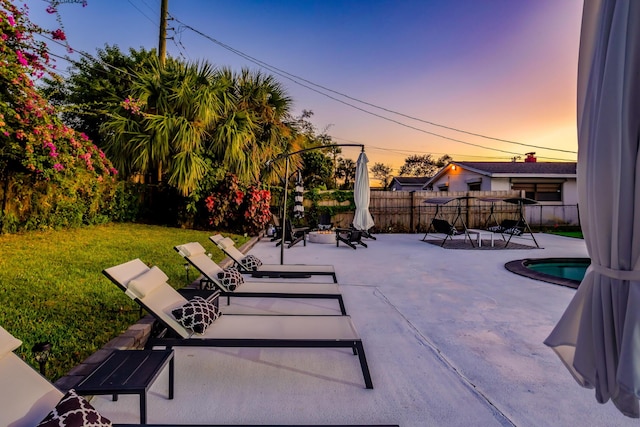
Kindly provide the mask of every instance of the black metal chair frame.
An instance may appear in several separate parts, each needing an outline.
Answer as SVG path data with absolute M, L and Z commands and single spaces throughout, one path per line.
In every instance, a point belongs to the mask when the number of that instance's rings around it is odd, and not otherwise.
M 538 249 L 540 247 L 524 215 L 524 204 L 534 204 L 538 203 L 534 200 L 525 198 L 508 198 L 503 200 L 508 203 L 517 204 L 518 206 L 518 218 L 516 223 L 515 228 L 522 228 L 523 230 L 521 236 L 525 234 L 529 234 Z M 505 244 L 505 248 L 506 248 L 514 235 L 513 233 L 508 233 L 509 237 Z
M 360 245 L 366 248 L 368 247 L 362 240 L 364 233 L 363 231 L 352 228 L 335 228 L 336 236 L 336 246 L 339 247 L 339 243 L 342 242 L 355 250 L 356 249 L 356 245 Z
M 460 234 L 465 234 L 466 238 L 468 238 L 472 247 L 475 247 L 462 214 L 462 200 L 466 200 L 473 197 L 466 197 L 448 198 L 435 198 L 425 200 L 425 203 L 436 204 L 436 210 L 428 228 L 422 239 L 424 242 L 430 233 L 431 228 L 435 232 L 430 234 L 445 234 L 445 236 L 442 240 L 441 247 L 443 247 L 447 240 L 453 240 L 453 235 Z M 440 207 L 454 200 L 457 202 L 456 209 L 456 215 L 454 221 L 450 223 L 441 217 Z M 460 221 L 462 232 L 459 232 L 455 225 Z M 450 228 L 444 227 L 444 221 Z
M 293 228 L 291 221 L 287 219 L 285 223 L 284 232 L 284 239 L 277 242 L 275 246 L 279 246 L 284 240 L 284 244 L 288 242 L 287 248 L 290 248 L 301 241 L 302 241 L 304 246 L 306 246 L 307 234 L 311 229 L 308 227 L 301 227 Z

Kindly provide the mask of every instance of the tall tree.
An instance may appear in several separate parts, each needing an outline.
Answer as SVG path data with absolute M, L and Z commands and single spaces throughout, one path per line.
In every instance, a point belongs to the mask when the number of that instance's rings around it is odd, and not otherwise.
M 136 74 L 145 68 L 149 58 L 155 57 L 155 50 L 148 51 L 143 48 L 139 50 L 130 49 L 128 54 L 121 52 L 118 46 L 106 45 L 104 49 L 98 49 L 95 56 L 89 57 L 84 56 L 67 69 L 70 76 L 64 79 L 59 78 L 46 78 L 41 88 L 42 93 L 61 111 L 61 118 L 69 126 L 88 135 L 100 148 L 104 147 L 100 133 L 100 128 L 107 118 L 107 113 L 113 111 L 130 94 Z
M 131 96 L 125 99 L 117 110 L 111 114 L 101 128 L 106 138 L 107 150 L 114 162 L 126 176 L 134 174 L 150 175 L 160 183 L 166 174 L 168 184 L 176 188 L 185 196 L 194 190 L 207 171 L 204 155 L 210 131 L 224 109 L 223 105 L 227 89 L 216 76 L 214 68 L 206 62 L 185 63 L 169 58 L 162 69 L 157 58 L 150 58 L 148 67 L 137 73 L 132 85 Z
M 336 170 L 336 175 L 338 179 L 342 179 L 343 183 L 341 186 L 342 189 L 352 189 L 355 181 L 356 163 L 351 159 L 347 159 L 340 157 L 338 160 L 338 164 Z
M 413 155 L 406 158 L 404 165 L 400 167 L 399 174 L 401 176 L 428 177 L 432 176 L 442 167 L 449 163 L 453 159 L 448 155 L 444 155 L 438 159 L 434 159 L 431 154 L 426 154 L 424 155 Z
M 292 102 L 283 87 L 273 76 L 243 68 L 240 73 L 236 73 L 225 67 L 221 72 L 220 78 L 229 89 L 225 96 L 224 108 L 220 119 L 212 131 L 212 150 L 216 158 L 221 159 L 226 168 L 245 182 L 259 179 L 266 162 L 280 154 L 297 151 L 304 143 L 303 139 L 298 137 L 292 127 L 288 124 L 291 120 L 290 113 Z M 301 159 L 290 159 L 298 165 Z
M 390 182 L 392 169 L 391 166 L 380 163 L 376 163 L 371 167 L 371 172 L 374 178 L 380 181 L 381 186 L 386 189 Z

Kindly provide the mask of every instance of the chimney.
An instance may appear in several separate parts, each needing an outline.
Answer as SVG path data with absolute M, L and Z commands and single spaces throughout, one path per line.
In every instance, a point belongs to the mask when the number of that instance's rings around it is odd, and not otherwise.
M 526 158 L 525 158 L 524 162 L 537 162 L 537 160 L 535 156 L 535 152 L 531 152 L 527 153 L 524 154 L 526 154 Z

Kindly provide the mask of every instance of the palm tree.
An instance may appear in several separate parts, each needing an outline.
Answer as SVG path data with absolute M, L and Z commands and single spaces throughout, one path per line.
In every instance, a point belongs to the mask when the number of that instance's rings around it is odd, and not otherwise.
M 135 174 L 148 175 L 160 183 L 166 175 L 168 184 L 178 189 L 183 195 L 187 195 L 195 189 L 208 170 L 204 155 L 211 131 L 225 110 L 225 100 L 228 89 L 223 80 L 219 79 L 216 70 L 208 62 L 185 63 L 169 58 L 163 68 L 155 57 L 148 68 L 136 74 L 131 91 L 131 96 L 118 111 L 111 115 L 102 128 L 107 144 L 107 153 L 120 170 L 127 176 Z
M 304 145 L 304 138 L 297 134 L 291 123 L 290 110 L 292 103 L 281 84 L 272 76 L 244 68 L 240 73 L 235 73 L 226 67 L 221 72 L 221 77 L 232 89 L 232 95 L 228 98 L 234 102 L 225 104 L 226 109 L 215 128 L 212 137 L 212 150 L 217 158 L 222 159 L 222 163 L 242 181 L 255 181 L 260 179 L 262 170 L 266 162 L 280 154 L 296 151 Z

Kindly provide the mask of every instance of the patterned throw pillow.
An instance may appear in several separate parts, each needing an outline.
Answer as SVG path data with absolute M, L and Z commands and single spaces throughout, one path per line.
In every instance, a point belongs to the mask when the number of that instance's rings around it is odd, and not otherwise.
M 262 261 L 255 256 L 250 254 L 250 255 L 245 256 L 241 261 L 241 266 L 247 270 L 252 271 L 256 270 L 262 265 Z
M 244 279 L 241 273 L 234 267 L 230 267 L 218 273 L 218 277 L 222 285 L 228 290 L 233 291 L 237 289 L 237 287 L 244 283 Z
M 37 427 L 108 427 L 112 426 L 111 421 L 100 415 L 84 397 L 78 395 L 72 388 L 63 397 L 53 410 L 39 423 Z
M 488 230 L 494 232 L 502 232 L 503 228 L 501 226 L 497 225 L 495 226 L 488 227 Z
M 209 326 L 222 314 L 214 304 L 199 296 L 196 296 L 182 306 L 173 310 L 172 313 L 178 323 L 187 329 L 199 334 L 204 333 L 208 326 Z
M 513 227 L 514 228 L 510 228 L 504 231 L 504 233 L 509 234 L 516 235 L 514 236 L 519 236 L 522 232 L 519 228 Z

